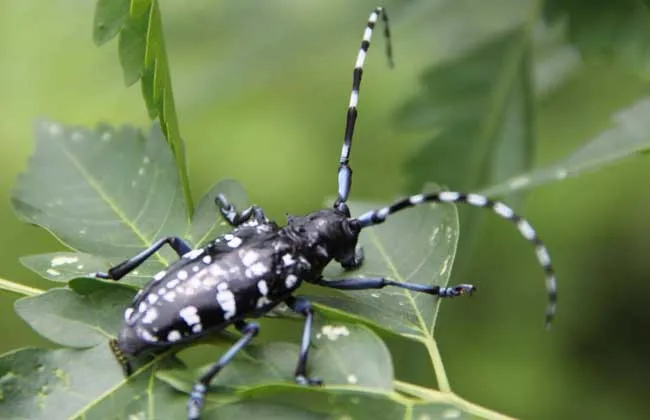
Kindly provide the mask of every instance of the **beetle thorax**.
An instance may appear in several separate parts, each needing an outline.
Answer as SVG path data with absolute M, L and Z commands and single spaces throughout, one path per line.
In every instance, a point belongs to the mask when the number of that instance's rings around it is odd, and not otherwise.
M 333 259 L 339 261 L 348 259 L 354 255 L 359 233 L 359 227 L 343 213 L 334 209 L 326 209 L 300 217 L 290 216 L 288 224 L 284 230 L 295 241 L 300 243 L 300 247 L 309 252 L 312 261 L 325 265 Z

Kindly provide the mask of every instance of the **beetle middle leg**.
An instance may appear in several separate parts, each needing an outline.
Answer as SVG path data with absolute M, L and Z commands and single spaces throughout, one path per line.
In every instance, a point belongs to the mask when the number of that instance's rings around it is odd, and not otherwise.
M 244 335 L 205 373 L 201 376 L 199 380 L 194 386 L 190 395 L 190 399 L 188 405 L 188 420 L 195 420 L 199 419 L 201 409 L 205 402 L 205 394 L 210 383 L 223 367 L 230 363 L 237 353 L 247 346 L 259 332 L 260 328 L 257 323 L 249 323 L 242 321 L 237 321 L 234 326 Z
M 257 206 L 252 206 L 247 208 L 242 211 L 238 211 L 234 205 L 230 203 L 224 194 L 218 194 L 215 200 L 221 214 L 232 227 L 236 227 L 248 221 L 256 221 L 260 224 L 268 223 L 268 219 L 262 209 Z
M 306 299 L 302 297 L 296 297 L 290 296 L 285 302 L 292 310 L 305 316 L 305 321 L 298 363 L 295 372 L 295 380 L 298 384 L 305 385 L 322 385 L 322 380 L 315 378 L 311 378 L 307 376 L 307 364 L 308 354 L 311 342 L 311 335 L 313 323 L 314 311 L 310 302 Z
M 97 278 L 119 280 L 130 272 L 134 270 L 166 244 L 168 244 L 178 255 L 180 257 L 189 252 L 192 251 L 192 247 L 186 241 L 179 237 L 170 236 L 158 240 L 149 247 L 130 259 L 124 261 L 109 269 L 107 273 L 100 272 L 94 273 Z
M 375 277 L 373 278 L 354 278 L 331 280 L 320 279 L 311 282 L 316 285 L 343 290 L 356 290 L 379 289 L 387 286 L 391 286 L 442 297 L 453 297 L 462 295 L 466 293 L 470 295 L 476 290 L 476 286 L 469 284 L 461 284 L 450 287 L 444 287 L 436 285 L 431 286 L 412 283 L 394 281 L 383 277 Z

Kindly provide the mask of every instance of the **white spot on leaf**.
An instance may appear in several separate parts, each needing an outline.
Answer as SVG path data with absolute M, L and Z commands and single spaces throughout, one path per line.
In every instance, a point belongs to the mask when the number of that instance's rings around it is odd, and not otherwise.
M 325 336 L 330 340 L 335 341 L 342 336 L 349 336 L 350 332 L 346 326 L 326 325 L 321 328 L 321 333 Z
M 55 267 L 66 264 L 72 264 L 77 262 L 78 261 L 78 257 L 65 256 L 58 256 L 60 257 L 56 257 L 51 260 L 51 267 Z

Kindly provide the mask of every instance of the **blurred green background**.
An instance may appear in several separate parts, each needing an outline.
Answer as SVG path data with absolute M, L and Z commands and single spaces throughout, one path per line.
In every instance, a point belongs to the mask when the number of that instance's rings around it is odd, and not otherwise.
M 644 181 L 650 175 L 649 162 L 643 157 L 533 191 L 522 210 L 547 242 L 560 277 L 560 304 L 557 322 L 550 334 L 540 328 L 545 300 L 541 274 L 530 247 L 524 245 L 516 230 L 492 217 L 483 224 L 473 253 L 462 261 L 463 280 L 481 285 L 475 298 L 444 303 L 437 328 L 437 338 L 453 389 L 468 400 L 516 417 L 531 418 L 650 419 L 650 340 L 648 235 L 650 192 Z M 197 200 L 211 185 L 228 176 L 239 180 L 247 188 L 253 201 L 264 206 L 273 217 L 283 222 L 285 213 L 302 214 L 322 205 L 324 197 L 336 194 L 336 172 L 353 65 L 365 21 L 376 1 L 208 1 L 175 2 L 160 1 L 181 130 L 186 143 L 193 193 Z M 63 248 L 43 230 L 20 223 L 10 208 L 10 190 L 33 148 L 32 125 L 40 115 L 71 124 L 93 125 L 97 122 L 149 124 L 138 86 L 124 88 L 115 41 L 101 48 L 94 47 L 90 34 L 95 1 L 61 0 L 35 3 L 16 0 L 0 0 L 0 148 L 2 240 L 0 244 L 1 277 L 40 288 L 52 287 L 19 265 L 19 256 L 59 250 Z M 506 28 L 530 8 L 530 1 L 415 0 L 386 2 L 391 19 L 397 68 L 389 71 L 382 56 L 383 40 L 376 36 L 366 69 L 360 103 L 360 118 L 351 162 L 355 171 L 353 198 L 386 202 L 398 195 L 417 192 L 409 188 L 407 163 L 432 134 L 405 130 L 395 116 L 421 89 L 419 76 L 428 67 L 457 55 Z M 613 55 L 597 61 L 576 59 L 569 76 L 564 76 L 538 103 L 535 126 L 539 137 L 535 162 L 540 165 L 560 159 L 608 127 L 613 114 L 650 93 L 646 73 Z M 26 345 L 47 345 L 12 312 L 14 296 L 0 292 L 0 352 Z M 447 179 L 431 179 L 454 189 Z

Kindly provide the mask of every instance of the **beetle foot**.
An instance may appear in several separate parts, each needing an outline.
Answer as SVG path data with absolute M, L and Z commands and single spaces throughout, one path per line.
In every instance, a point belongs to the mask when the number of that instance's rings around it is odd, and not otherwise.
M 304 375 L 297 375 L 295 378 L 296 383 L 300 385 L 311 386 L 321 386 L 323 383 L 322 379 L 315 377 L 308 377 Z
M 459 296 L 465 294 L 471 295 L 477 290 L 476 286 L 469 284 L 461 284 L 451 287 L 440 287 L 437 293 L 438 296 L 443 297 L 454 297 Z
M 190 399 L 188 403 L 188 420 L 198 420 L 200 416 L 201 410 L 205 402 L 206 386 L 201 383 L 196 383 L 194 386 L 190 395 Z

